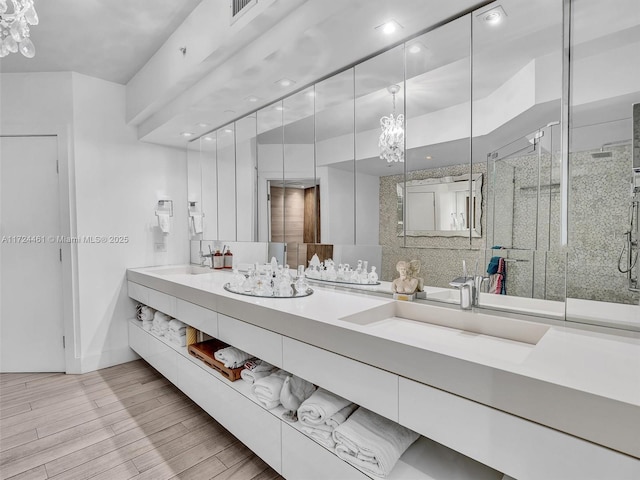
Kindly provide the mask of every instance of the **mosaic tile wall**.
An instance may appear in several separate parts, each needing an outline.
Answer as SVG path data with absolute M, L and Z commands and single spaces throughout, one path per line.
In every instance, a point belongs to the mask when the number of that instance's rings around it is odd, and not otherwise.
M 633 304 L 638 304 L 640 294 L 627 291 L 626 275 L 619 272 L 617 268 L 619 256 L 625 241 L 624 234 L 629 228 L 629 216 L 631 169 L 631 145 L 607 149 L 613 153 L 611 158 L 593 158 L 589 152 L 574 153 L 570 158 L 569 241 L 568 260 L 567 295 L 576 298 Z

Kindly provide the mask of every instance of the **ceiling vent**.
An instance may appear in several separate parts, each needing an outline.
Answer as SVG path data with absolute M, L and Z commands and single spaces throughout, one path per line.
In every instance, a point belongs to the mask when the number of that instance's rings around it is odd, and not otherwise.
M 233 23 L 245 13 L 252 7 L 256 5 L 257 0 L 230 0 L 231 4 L 231 23 Z

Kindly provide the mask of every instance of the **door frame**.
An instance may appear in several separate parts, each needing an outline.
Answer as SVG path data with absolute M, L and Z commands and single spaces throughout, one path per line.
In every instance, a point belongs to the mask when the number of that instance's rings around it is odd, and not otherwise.
M 76 215 L 75 180 L 75 173 L 73 157 L 73 137 L 71 124 L 25 124 L 3 123 L 0 132 L 0 136 L 4 137 L 57 136 L 59 204 L 58 208 L 60 219 L 60 235 L 67 237 L 77 237 Z M 59 245 L 62 250 L 62 264 L 63 330 L 65 338 L 65 373 L 81 373 L 80 336 L 78 288 L 77 281 L 78 276 L 77 261 L 78 257 L 77 244 L 73 242 L 66 242 Z

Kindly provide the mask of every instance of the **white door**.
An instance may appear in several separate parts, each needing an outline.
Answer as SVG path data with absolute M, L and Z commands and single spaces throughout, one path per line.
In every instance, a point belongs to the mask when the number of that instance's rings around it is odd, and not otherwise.
M 57 165 L 57 136 L 27 136 L 23 137 L 0 137 L 0 372 L 62 372 L 66 370 L 63 343 L 63 321 L 62 266 L 57 238 L 60 234 L 59 199 Z

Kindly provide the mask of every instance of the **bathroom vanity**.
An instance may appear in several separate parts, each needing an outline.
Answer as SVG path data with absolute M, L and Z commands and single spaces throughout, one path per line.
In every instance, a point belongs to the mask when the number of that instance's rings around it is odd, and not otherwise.
M 232 275 L 227 272 L 213 272 L 186 265 L 129 269 L 127 273 L 129 296 L 202 331 L 420 433 L 422 437 L 400 459 L 389 479 L 503 479 L 503 473 L 517 479 L 640 479 L 640 339 L 571 328 L 483 312 L 463 312 L 455 308 L 403 302 L 356 292 L 346 292 L 315 285 L 313 295 L 296 299 L 258 298 L 237 295 L 222 288 Z M 133 349 L 276 470 L 288 479 L 369 478 L 305 435 L 295 425 L 281 420 L 282 407 L 266 411 L 252 398 L 249 385 L 241 381 L 231 383 L 189 355 L 186 348 L 176 346 L 142 329 L 138 320 L 129 321 L 129 343 Z

